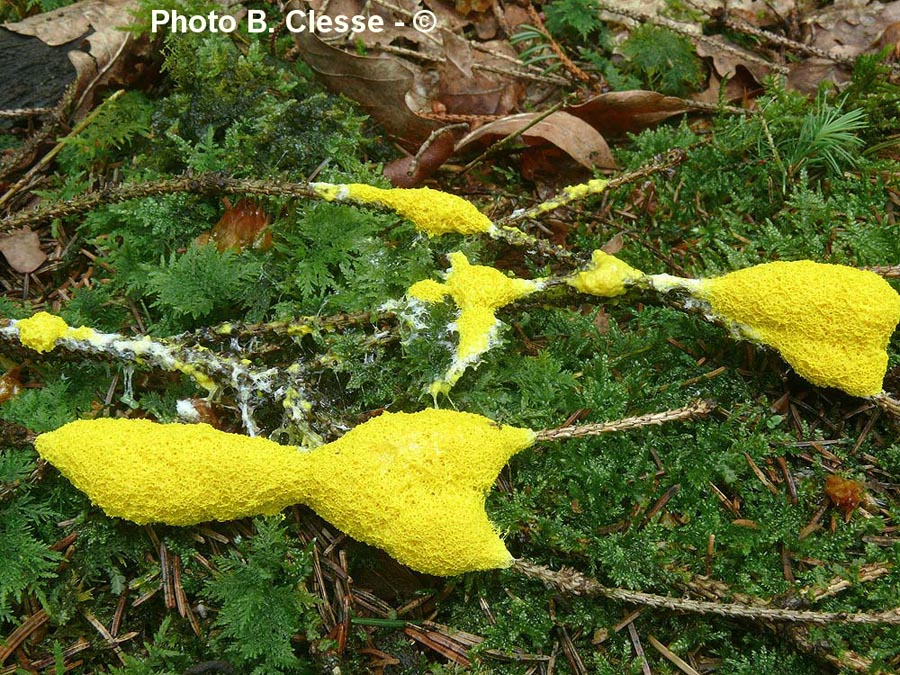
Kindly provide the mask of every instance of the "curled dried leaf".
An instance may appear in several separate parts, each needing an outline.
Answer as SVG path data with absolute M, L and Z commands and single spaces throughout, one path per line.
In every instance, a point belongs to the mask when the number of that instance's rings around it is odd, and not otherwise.
M 857 481 L 837 475 L 830 475 L 826 480 L 824 491 L 835 506 L 843 511 L 844 515 L 845 521 L 849 521 L 851 514 L 859 505 L 864 497 L 864 487 Z
M 11 369 L 0 377 L 0 404 L 4 403 L 12 399 L 19 394 L 22 388 L 22 383 L 20 379 L 20 369 L 17 367 Z
M 198 243 L 212 242 L 220 252 L 231 249 L 240 252 L 247 246 L 262 250 L 268 250 L 272 245 L 271 233 L 269 229 L 270 217 L 259 205 L 248 199 L 242 199 L 232 206 L 229 198 L 223 198 L 226 209 L 223 215 L 209 233 L 198 238 Z

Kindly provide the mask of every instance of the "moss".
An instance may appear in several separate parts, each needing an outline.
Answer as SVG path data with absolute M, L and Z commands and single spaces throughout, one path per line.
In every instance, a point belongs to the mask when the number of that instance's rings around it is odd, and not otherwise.
M 736 342 L 720 328 L 647 297 L 601 304 L 559 288 L 496 312 L 515 329 L 502 347 L 487 351 L 453 388 L 451 405 L 521 429 L 558 426 L 576 413 L 584 423 L 674 407 L 694 397 L 715 398 L 720 411 L 703 422 L 567 442 L 514 455 L 484 506 L 508 553 L 555 567 L 570 565 L 610 583 L 675 595 L 707 573 L 707 546 L 711 582 L 762 601 L 838 611 L 878 611 L 900 605 L 895 529 L 900 515 L 895 492 L 900 453 L 888 415 L 803 380 L 775 352 Z M 122 666 L 110 650 L 90 649 L 77 655 L 86 671 L 136 675 L 182 673 L 202 662 L 227 659 L 236 672 L 283 673 L 367 667 L 359 647 L 374 647 L 400 659 L 398 674 L 435 669 L 434 654 L 394 629 L 352 625 L 340 655 L 325 623 L 316 623 L 305 589 L 321 590 L 337 609 L 337 568 L 345 554 L 352 600 L 362 585 L 394 608 L 436 594 L 435 622 L 488 638 L 484 647 L 550 654 L 564 627 L 589 670 L 604 673 L 640 672 L 628 634 L 611 631 L 624 614 L 622 604 L 567 597 L 507 570 L 469 574 L 448 582 L 413 575 L 348 537 L 325 541 L 321 523 L 303 506 L 277 516 L 191 527 L 141 526 L 106 516 L 50 466 L 38 472 L 34 450 L 16 443 L 15 423 L 41 433 L 80 417 L 129 416 L 172 421 L 178 400 L 198 395 L 193 384 L 173 373 L 71 361 L 55 351 L 2 356 L 3 370 L 18 367 L 23 392 L 0 406 L 4 432 L 0 458 L 0 540 L 0 634 L 8 635 L 41 605 L 54 617 L 25 650 L 35 661 L 96 631 L 83 616 L 86 610 L 109 626 L 125 588 L 130 600 L 119 635 L 136 630 L 142 638 L 121 644 L 129 665 Z M 382 409 L 416 411 L 431 403 L 422 383 L 442 379 L 459 337 L 448 330 L 459 309 L 437 275 L 446 254 L 462 249 L 468 260 L 529 278 L 574 272 L 572 267 L 474 235 L 427 236 L 389 209 L 263 197 L 259 203 L 272 218 L 273 249 L 233 257 L 187 255 L 195 238 L 213 227 L 224 209 L 218 196 L 173 195 L 107 205 L 40 231 L 43 243 L 62 231 L 73 245 L 25 291 L 10 274 L 2 315 L 17 320 L 50 306 L 71 325 L 130 334 L 172 335 L 265 368 L 300 365 L 298 395 L 324 423 L 316 430 L 329 441 Z M 859 77 L 851 89 L 817 103 L 769 84 L 749 116 L 720 114 L 666 123 L 613 143 L 617 162 L 630 171 L 677 147 L 687 158 L 675 168 L 541 217 L 564 247 L 582 256 L 621 234 L 627 263 L 690 292 L 679 279 L 720 276 L 777 260 L 812 260 L 856 267 L 898 264 L 900 247 L 893 218 L 897 164 L 883 140 L 896 131 L 896 91 L 879 75 Z M 178 177 L 186 171 L 216 171 L 302 183 L 312 175 L 333 185 L 382 184 L 381 165 L 397 155 L 380 130 L 347 102 L 320 91 L 304 65 L 280 58 L 289 36 L 248 48 L 255 36 L 167 36 L 162 75 L 145 95 L 123 97 L 95 133 L 86 132 L 42 178 L 41 200 L 67 200 L 109 182 Z M 737 672 L 820 672 L 848 649 L 874 662 L 870 670 L 892 670 L 900 642 L 897 628 L 838 625 L 810 630 L 814 654 L 758 624 L 645 609 L 636 623 L 654 672 L 673 668 L 644 639 L 650 633 L 681 656 Z M 465 190 L 490 195 L 497 217 L 542 199 L 544 184 L 523 179 L 519 153 L 499 154 L 483 180 L 468 174 Z M 181 560 L 180 579 L 202 637 L 156 593 L 135 608 L 130 602 L 160 587 L 159 547 L 154 536 Z M 601 52 L 602 20 L 569 54 L 632 90 L 646 74 Z M 871 502 L 848 521 L 825 501 L 826 478 L 835 471 L 865 483 Z M 868 126 L 830 149 L 838 170 L 808 138 L 818 121 L 838 121 L 853 108 L 865 109 Z M 302 336 L 247 332 L 247 322 L 342 314 L 365 316 Z M 261 431 L 282 440 L 300 437 L 281 405 L 252 395 L 248 403 Z M 436 280 L 417 288 L 436 303 L 399 318 L 372 311 L 424 279 Z M 238 400 L 221 390 L 211 404 L 224 428 L 239 429 Z M 530 666 L 498 660 L 473 653 L 474 672 L 522 673 Z M 887 342 L 886 390 L 897 394 L 900 353 L 897 332 Z M 570 35 L 596 12 L 582 0 L 565 3 Z M 814 602 L 808 597 L 837 578 L 850 583 L 840 594 Z M 861 568 L 884 563 L 894 569 L 876 580 L 861 582 Z M 63 565 L 53 544 L 77 534 Z M 781 461 L 797 484 L 797 503 L 788 498 Z M 326 575 L 323 587 L 309 573 L 314 554 Z M 748 465 L 748 455 L 777 490 L 772 494 Z M 227 337 L 205 329 L 219 320 L 233 325 Z M 351 603 L 352 616 L 370 616 L 362 603 Z M 72 277 L 63 294 L 41 297 Z M 178 1 L 181 11 L 204 3 Z M 447 190 L 447 172 L 433 185 Z

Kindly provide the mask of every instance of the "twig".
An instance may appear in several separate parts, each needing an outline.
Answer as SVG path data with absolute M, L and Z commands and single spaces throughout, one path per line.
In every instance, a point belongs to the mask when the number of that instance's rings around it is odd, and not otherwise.
M 67 116 L 67 112 L 77 92 L 77 83 L 73 82 L 67 88 L 56 105 L 51 109 L 50 116 L 51 120 L 46 123 L 25 141 L 22 146 L 0 162 L 0 181 L 16 171 L 27 158 L 32 158 L 39 146 L 50 139 L 58 128 L 64 124 Z
M 634 648 L 635 654 L 640 661 L 642 671 L 643 675 L 652 675 L 647 658 L 642 646 L 638 633 L 633 621 L 628 623 L 628 632 Z
M 522 560 L 516 560 L 512 566 L 513 570 L 557 588 L 562 592 L 572 595 L 590 597 L 599 596 L 618 601 L 674 611 L 702 614 L 711 614 L 731 618 L 817 624 L 900 625 L 900 609 L 892 609 L 879 613 L 835 612 L 824 612 L 761 607 L 731 603 L 722 603 L 671 597 L 605 586 L 597 581 L 569 568 L 563 568 L 558 571 Z
M 420 161 L 425 153 L 435 142 L 438 138 L 446 133 L 453 131 L 467 130 L 469 125 L 461 123 L 443 126 L 431 132 L 429 136 L 421 145 L 412 158 L 406 172 L 407 176 L 412 176 L 416 173 Z
M 0 233 L 20 228 L 25 225 L 35 225 L 58 218 L 73 216 L 90 211 L 101 205 L 174 193 L 219 194 L 252 194 L 278 197 L 319 199 L 318 195 L 305 184 L 251 179 L 236 179 L 213 174 L 199 174 L 189 176 L 138 183 L 130 183 L 99 189 L 85 195 L 61 202 L 52 203 L 19 213 L 0 220 Z
M 548 41 L 549 47 L 560 60 L 567 71 L 575 78 L 584 83 L 590 82 L 590 76 L 577 66 L 566 54 L 562 48 L 545 27 L 543 22 L 540 16 L 535 9 L 533 4 L 529 3 L 525 8 L 534 23 L 537 30 L 541 32 Z
M 306 423 L 310 418 L 303 380 L 305 373 L 304 368 L 284 369 L 272 368 L 261 370 L 238 359 L 217 354 L 205 348 L 186 346 L 174 340 L 153 339 L 147 336 L 136 339 L 117 333 L 101 333 L 94 331 L 87 338 L 61 337 L 54 347 L 72 353 L 107 357 L 119 362 L 159 368 L 168 371 L 177 371 L 189 376 L 203 388 L 211 392 L 220 387 L 232 390 L 240 406 L 244 425 L 251 437 L 257 433 L 257 427 L 251 416 L 253 407 L 262 399 L 282 403 L 303 434 L 314 439 Z M 0 319 L 0 341 L 15 345 L 19 344 L 19 329 L 16 322 Z
M 117 641 L 100 621 L 92 614 L 88 610 L 83 610 L 82 613 L 85 618 L 100 634 L 115 653 L 120 662 L 124 665 L 126 665 L 124 652 Z
M 472 65 L 473 70 L 478 70 L 496 73 L 518 79 L 523 79 L 547 84 L 562 85 L 569 85 L 568 81 L 563 78 L 558 78 L 548 75 L 541 75 L 510 68 L 504 68 L 499 66 L 482 63 L 476 63 Z M 394 45 L 377 45 L 379 51 L 431 63 L 446 63 L 447 59 L 441 56 L 437 56 Z
M 804 44 L 780 35 L 753 26 L 744 21 L 725 16 L 721 20 L 722 25 L 735 31 L 751 35 L 766 41 L 806 55 L 820 58 L 834 62 L 852 69 L 855 64 L 855 58 L 838 54 L 810 45 Z M 887 64 L 895 72 L 900 72 L 900 64 Z
M 554 429 L 547 429 L 536 432 L 535 442 L 546 442 L 598 435 L 605 433 L 631 430 L 647 426 L 664 424 L 668 422 L 691 419 L 708 414 L 715 408 L 715 404 L 710 401 L 701 400 L 685 407 L 667 411 L 626 418 L 609 422 L 568 426 Z
M 900 401 L 894 398 L 884 391 L 874 396 L 872 399 L 877 405 L 892 415 L 900 420 Z
M 894 265 L 890 266 L 875 266 L 862 268 L 868 271 L 875 273 L 885 278 L 900 278 L 900 265 Z
M 109 97 L 83 120 L 65 137 L 61 140 L 28 171 L 21 179 L 11 186 L 7 190 L 0 198 L 0 207 L 2 207 L 26 185 L 33 177 L 37 173 L 47 166 L 65 146 L 67 142 L 82 132 L 94 121 L 107 104 L 111 104 L 125 93 L 125 90 L 118 90 Z
M 213 341 L 236 338 L 252 338 L 267 335 L 298 337 L 314 333 L 334 333 L 353 326 L 366 325 L 375 325 L 382 322 L 396 321 L 396 312 L 384 309 L 379 311 L 341 314 L 326 316 L 305 316 L 287 320 L 279 320 L 261 323 L 245 323 L 227 322 L 176 335 L 171 339 L 181 342 L 197 340 Z
M 4 640 L 0 641 L 0 665 L 2 665 L 19 647 L 31 634 L 43 626 L 49 620 L 49 616 L 45 610 L 42 609 L 29 617 L 6 637 Z
M 604 187 L 603 192 L 608 192 L 622 186 L 648 177 L 653 174 L 669 170 L 682 163 L 688 156 L 685 149 L 677 148 L 670 151 L 663 156 L 657 156 L 649 163 L 633 171 L 611 178 Z M 497 227 L 509 226 L 521 221 L 534 219 L 538 216 L 581 199 L 586 195 L 570 191 L 569 193 L 558 196 L 525 210 L 517 211 L 498 221 Z
M 24 117 L 32 117 L 46 115 L 53 113 L 56 108 L 48 107 L 38 107 L 34 108 L 0 109 L 0 118 L 9 119 L 14 119 Z
M 589 184 L 571 186 L 555 197 L 527 209 L 517 210 L 497 221 L 495 237 L 515 246 L 525 246 L 543 255 L 560 260 L 571 260 L 579 255 L 564 247 L 534 236 L 518 228 L 515 224 L 528 220 L 534 220 L 551 211 L 593 194 L 610 191 L 623 185 L 644 179 L 656 173 L 672 169 L 688 157 L 685 149 L 677 148 L 670 151 L 663 157 L 657 157 L 648 164 L 635 170 L 618 176 L 602 183 L 594 183 L 597 187 L 592 189 Z
M 651 645 L 655 649 L 686 675 L 700 675 L 700 673 L 662 643 L 651 634 L 648 634 L 647 638 Z
M 754 55 L 740 50 L 718 40 L 711 36 L 702 35 L 695 26 L 683 24 L 666 18 L 652 15 L 611 4 L 600 0 L 596 5 L 598 9 L 632 19 L 640 23 L 647 23 L 668 29 L 691 40 L 705 45 L 712 49 L 735 56 L 744 61 L 754 62 L 772 69 L 782 75 L 788 75 L 788 69 L 784 66 L 776 64 Z M 692 26 L 696 30 L 691 30 Z

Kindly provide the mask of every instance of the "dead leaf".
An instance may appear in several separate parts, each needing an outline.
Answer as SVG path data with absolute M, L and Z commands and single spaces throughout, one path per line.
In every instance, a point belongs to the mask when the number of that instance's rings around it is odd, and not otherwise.
M 690 101 L 645 90 L 631 90 L 633 91 L 612 92 L 601 94 L 582 104 L 566 108 L 567 112 L 583 120 L 600 133 L 607 137 L 623 136 L 627 133 L 633 133 L 655 125 L 669 117 L 694 109 Z
M 22 388 L 22 383 L 20 377 L 20 368 L 15 367 L 10 370 L 0 377 L 0 404 L 7 402 L 19 394 Z
M 624 245 L 624 236 L 620 233 L 618 233 L 601 246 L 602 251 L 610 255 L 615 255 L 621 251 Z
M 496 38 L 501 27 L 500 23 L 495 15 L 491 13 L 486 13 L 477 16 L 474 22 L 474 26 L 477 37 L 481 40 L 491 40 Z
M 603 307 L 598 305 L 598 310 L 593 321 L 593 326 L 599 335 L 604 335 L 609 333 L 611 324 L 611 315 L 604 310 Z
M 524 129 L 521 134 L 527 143 L 531 145 L 550 143 L 561 149 L 583 166 L 590 169 L 599 168 L 614 169 L 616 165 L 609 147 L 602 135 L 594 128 L 582 120 L 566 112 L 559 111 L 554 113 L 532 126 L 527 127 L 536 118 L 540 116 L 536 113 L 526 113 L 508 116 L 489 123 L 469 134 L 456 145 L 457 152 L 477 142 L 482 144 L 495 140 Z
M 3 25 L 9 30 L 18 34 L 35 37 L 50 46 L 60 46 L 87 35 L 79 44 L 79 48 L 68 51 L 68 58 L 75 68 L 77 88 L 76 99 L 80 104 L 76 117 L 91 107 L 94 91 L 98 85 L 113 83 L 120 85 L 132 83 L 141 72 L 133 58 L 127 66 L 125 56 L 135 56 L 150 43 L 148 39 L 136 40 L 133 34 L 119 29 L 134 22 L 132 14 L 137 8 L 138 0 L 84 0 L 74 4 L 27 18 L 22 21 Z
M 358 11 L 380 14 L 384 19 L 384 30 L 378 33 L 363 32 L 352 37 L 370 49 L 370 55 L 361 56 L 345 45 L 340 49 L 334 41 L 325 42 L 309 32 L 295 33 L 294 38 L 302 57 L 329 87 L 356 101 L 406 149 L 413 152 L 436 128 L 447 123 L 448 119 L 430 119 L 439 115 L 482 117 L 507 115 L 517 109 L 526 94 L 526 86 L 510 68 L 518 59 L 517 53 L 506 40 L 475 41 L 468 38 L 472 33 L 472 21 L 463 17 L 450 6 L 437 0 L 425 0 L 424 4 L 436 14 L 440 29 L 425 36 L 407 25 L 395 26 L 398 20 L 409 24 L 409 13 L 422 8 L 419 0 L 402 0 L 396 13 L 358 0 L 312 0 L 329 16 L 338 10 L 350 14 L 349 9 L 358 5 Z M 377 52 L 396 48 L 416 53 L 408 56 Z M 284 7 L 288 12 L 299 5 L 293 0 Z M 494 14 L 484 13 L 485 20 Z M 478 14 L 473 20 L 482 20 Z
M 875 43 L 874 48 L 879 51 L 890 46 L 889 55 L 894 60 L 900 59 L 900 20 L 889 25 Z
M 836 62 L 830 60 L 818 58 L 809 58 L 804 61 L 792 64 L 788 67 L 789 71 L 786 80 L 786 87 L 807 94 L 815 94 L 818 90 L 820 84 L 826 81 L 838 84 L 843 84 L 850 81 L 850 73 Z
M 844 514 L 845 521 L 849 521 L 853 511 L 857 508 L 863 499 L 864 489 L 860 483 L 854 480 L 845 478 L 835 474 L 831 474 L 826 480 L 824 491 L 835 506 L 842 510 Z
M 471 12 L 480 13 L 486 12 L 492 6 L 492 0 L 456 0 L 455 5 L 456 11 L 465 16 Z
M 444 28 L 441 33 L 445 55 L 450 63 L 457 67 L 460 72 L 467 78 L 471 78 L 472 74 L 473 56 L 471 47 L 468 41 L 462 37 Z
M 46 261 L 47 256 L 41 249 L 38 235 L 27 227 L 0 238 L 0 250 L 12 269 L 20 273 L 27 274 L 35 271 Z
M 391 162 L 384 168 L 383 173 L 391 182 L 394 187 L 410 188 L 419 185 L 436 171 L 454 152 L 456 143 L 465 135 L 465 129 L 461 130 L 450 128 L 439 135 L 425 147 L 419 149 L 416 154 L 418 158 L 413 165 L 414 156 L 410 155 Z
M 750 96 L 762 91 L 762 86 L 743 65 L 737 64 L 735 68 L 735 75 L 723 83 L 726 90 L 722 91 L 723 81 L 715 72 L 710 73 L 709 85 L 705 91 L 690 96 L 692 100 L 708 104 L 715 105 L 722 101 L 729 103 L 739 102 L 744 107 L 749 108 L 754 104 Z
M 226 208 L 225 212 L 209 233 L 198 237 L 198 243 L 212 242 L 220 252 L 231 249 L 240 252 L 247 246 L 261 250 L 268 250 L 272 245 L 271 231 L 268 227 L 271 218 L 259 205 L 248 199 L 240 199 L 233 207 L 227 197 L 222 199 Z
M 354 100 L 407 150 L 415 150 L 440 124 L 417 114 L 414 110 L 422 110 L 422 94 L 424 85 L 416 80 L 421 78 L 421 72 L 413 65 L 391 56 L 358 56 L 331 46 L 320 39 L 314 34 L 305 31 L 293 35 L 295 42 L 300 49 L 300 56 L 317 74 L 329 88 Z
M 810 44 L 838 56 L 852 58 L 872 48 L 890 25 L 900 21 L 900 0 L 884 4 L 877 2 L 866 3 L 854 2 L 840 2 L 807 15 L 802 24 L 811 36 Z
M 508 34 L 512 35 L 517 32 L 519 27 L 524 24 L 531 24 L 532 20 L 528 12 L 525 8 L 513 3 L 506 3 L 503 13 L 504 21 L 508 30 Z
M 710 59 L 717 75 L 721 78 L 733 78 L 737 73 L 738 67 L 743 67 L 752 77 L 758 85 L 763 82 L 764 78 L 771 73 L 772 69 L 759 61 L 759 56 L 748 50 L 731 43 L 720 36 L 711 36 L 708 41 L 697 41 L 696 50 L 698 56 Z M 728 49 L 716 49 L 713 42 L 725 45 Z

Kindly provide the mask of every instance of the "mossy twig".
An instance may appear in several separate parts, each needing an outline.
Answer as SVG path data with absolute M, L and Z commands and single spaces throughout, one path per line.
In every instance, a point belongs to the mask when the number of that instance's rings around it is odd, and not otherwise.
M 303 430 L 304 421 L 309 419 L 309 404 L 306 398 L 303 383 L 304 370 L 298 364 L 287 369 L 270 368 L 262 370 L 245 361 L 217 354 L 203 347 L 186 346 L 174 340 L 154 339 L 147 336 L 136 338 L 114 333 L 101 333 L 90 331 L 88 336 L 63 336 L 57 340 L 54 349 L 91 356 L 103 356 L 118 362 L 182 373 L 189 376 L 201 387 L 211 393 L 220 388 L 232 390 L 240 406 L 244 425 L 251 436 L 259 432 L 251 415 L 253 406 L 262 399 L 283 404 L 290 419 Z M 16 321 L 0 320 L 0 342 L 20 345 L 20 332 Z
M 572 569 L 563 568 L 558 571 L 522 560 L 516 560 L 512 567 L 514 571 L 557 588 L 565 594 L 589 597 L 604 597 L 613 600 L 673 611 L 700 614 L 711 614 L 729 618 L 815 624 L 900 625 L 900 609 L 892 609 L 878 613 L 844 612 L 826 612 L 760 607 L 731 603 L 723 603 L 671 597 L 605 586 L 599 582 Z
M 572 438 L 600 435 L 604 433 L 632 430 L 647 426 L 660 425 L 669 422 L 692 419 L 703 416 L 711 412 L 715 407 L 715 403 L 705 400 L 701 400 L 681 408 L 655 413 L 625 418 L 609 422 L 567 426 L 554 429 L 547 429 L 536 432 L 536 442 L 547 442 L 565 440 Z

